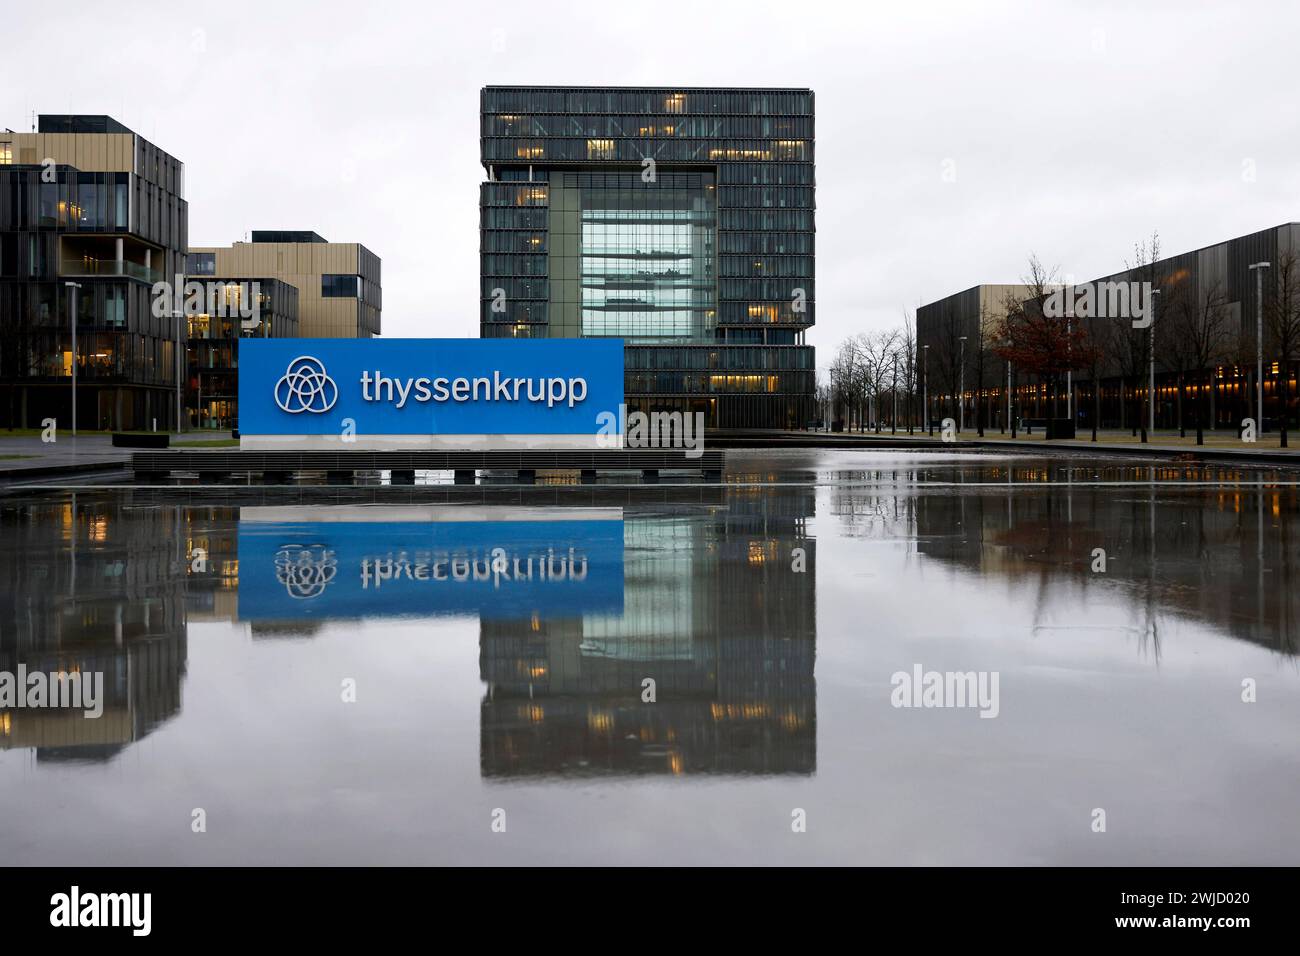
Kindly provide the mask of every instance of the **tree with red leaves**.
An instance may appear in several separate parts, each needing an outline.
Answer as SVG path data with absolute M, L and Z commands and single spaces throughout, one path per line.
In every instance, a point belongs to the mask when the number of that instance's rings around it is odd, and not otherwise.
M 994 352 L 1001 359 L 1009 362 L 1020 371 L 1035 375 L 1047 385 L 1054 415 L 1061 382 L 1067 372 L 1087 369 L 1095 365 L 1097 349 L 1080 319 L 1057 318 L 1046 314 L 1044 303 L 1049 295 L 1059 287 L 1055 269 L 1049 270 L 1032 254 L 1029 260 L 1030 275 L 1021 279 L 1029 292 L 1025 300 L 1010 300 L 1006 303 L 1005 316 L 996 324 Z

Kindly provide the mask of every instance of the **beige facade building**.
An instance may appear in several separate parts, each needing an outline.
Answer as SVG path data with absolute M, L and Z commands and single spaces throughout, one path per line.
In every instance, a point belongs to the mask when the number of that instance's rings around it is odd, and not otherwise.
M 298 334 L 302 337 L 337 338 L 369 338 L 381 333 L 381 259 L 360 243 L 331 243 L 313 232 L 253 231 L 249 242 L 238 242 L 229 247 L 190 247 L 187 272 L 192 279 L 258 276 L 277 279 L 298 288 Z

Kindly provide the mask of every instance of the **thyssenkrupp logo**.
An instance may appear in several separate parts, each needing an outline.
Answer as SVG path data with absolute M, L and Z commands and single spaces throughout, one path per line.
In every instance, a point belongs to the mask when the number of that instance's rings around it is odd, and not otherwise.
M 275 401 L 281 410 L 290 414 L 297 414 L 306 411 L 321 413 L 329 411 L 338 400 L 338 386 L 327 373 L 321 361 L 311 356 L 300 356 L 289 363 L 286 373 L 277 381 L 274 392 Z

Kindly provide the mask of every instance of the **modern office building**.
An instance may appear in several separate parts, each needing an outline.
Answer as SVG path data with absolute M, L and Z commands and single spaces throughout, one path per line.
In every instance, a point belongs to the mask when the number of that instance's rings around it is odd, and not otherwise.
M 205 293 L 203 311 L 186 313 L 188 333 L 185 393 L 186 426 L 192 428 L 235 429 L 238 423 L 238 364 L 240 339 L 254 337 L 296 337 L 299 333 L 298 307 L 299 291 L 297 287 L 273 277 L 224 276 L 205 279 L 200 286 Z
M 930 405 L 922 419 L 949 417 L 958 418 L 957 396 L 965 384 L 977 385 L 982 371 L 986 386 L 996 375 L 989 352 L 997 334 L 997 325 L 1007 316 L 1009 303 L 1021 303 L 1032 294 L 1024 284 L 989 284 L 979 285 L 918 308 L 916 315 L 918 353 L 918 384 Z
M 189 249 L 189 278 L 201 281 L 243 276 L 261 276 L 285 282 L 298 290 L 298 336 L 313 338 L 368 338 L 381 333 L 381 259 L 360 243 L 331 243 L 312 231 L 252 231 L 250 242 L 238 242 L 229 247 L 197 247 Z
M 748 89 L 487 87 L 481 93 L 481 160 L 488 176 L 480 191 L 481 336 L 518 338 L 604 336 L 625 339 L 626 398 L 629 410 L 703 412 L 709 427 L 799 427 L 813 415 L 815 360 L 804 334 L 815 321 L 814 93 L 806 89 Z
M 37 427 L 52 417 L 60 430 L 72 426 L 72 369 L 77 366 L 76 417 L 82 429 L 172 427 L 176 417 L 174 396 L 179 372 L 176 349 L 180 331 L 174 316 L 153 314 L 152 284 L 184 271 L 188 224 L 183 163 L 108 116 L 41 115 L 35 132 L 0 131 L 0 423 L 5 427 Z M 72 318 L 76 311 L 75 355 Z
M 1075 285 L 1076 294 L 1090 286 L 1100 301 L 1102 290 L 1148 282 L 1157 291 L 1151 332 L 1133 330 L 1130 316 L 1076 319 L 1100 354 L 1095 389 L 1091 368 L 1076 369 L 1071 375 L 1071 413 L 1080 428 L 1090 428 L 1095 417 L 1102 428 L 1137 428 L 1149 415 L 1147 347 L 1154 345 L 1156 383 L 1155 428 L 1194 427 L 1198 414 L 1207 428 L 1235 428 L 1244 417 L 1260 418 L 1255 405 L 1259 332 L 1262 328 L 1264 427 L 1272 428 L 1283 412 L 1281 380 L 1287 376 L 1286 416 L 1294 424 L 1297 417 L 1296 354 L 1282 355 L 1270 317 L 1272 306 L 1282 300 L 1282 265 L 1289 259 L 1294 264 L 1289 277 L 1291 310 L 1300 309 L 1300 223 L 1287 223 Z M 1006 364 L 994 355 L 992 329 L 1005 314 L 1005 296 L 1018 286 L 978 286 L 922 306 L 917 311 L 918 346 L 929 346 L 931 413 L 952 415 L 960 394 L 969 428 L 983 403 L 985 423 L 1001 428 L 1006 420 Z M 1013 415 L 1026 419 L 1065 414 L 1062 396 L 1054 410 L 1045 385 L 1030 376 L 1016 375 L 1012 382 Z M 1209 359 L 1201 369 L 1195 351 Z M 1256 263 L 1269 263 L 1261 271 L 1250 268 Z

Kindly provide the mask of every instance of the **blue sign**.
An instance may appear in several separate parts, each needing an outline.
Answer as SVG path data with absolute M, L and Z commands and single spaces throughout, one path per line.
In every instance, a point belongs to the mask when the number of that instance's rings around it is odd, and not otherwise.
M 239 341 L 239 426 L 241 435 L 364 435 L 596 435 L 600 430 L 599 415 L 605 411 L 617 415 L 625 393 L 622 339 L 249 339 Z
M 526 620 L 535 614 L 550 617 L 580 616 L 589 613 L 622 614 L 624 589 L 624 536 L 622 520 L 555 520 L 443 521 L 241 521 L 238 534 L 240 619 L 273 621 L 408 616 L 477 615 L 484 619 Z

